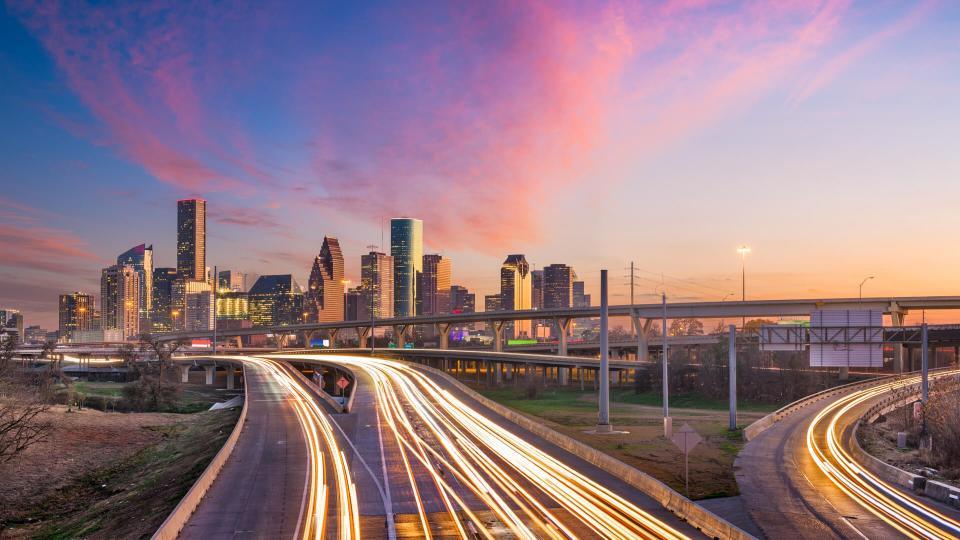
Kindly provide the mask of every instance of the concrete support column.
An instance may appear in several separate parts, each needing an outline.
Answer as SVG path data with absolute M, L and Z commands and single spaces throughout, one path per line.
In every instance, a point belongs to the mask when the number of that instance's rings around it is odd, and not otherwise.
M 440 349 L 444 350 L 449 349 L 449 331 L 452 323 L 435 323 L 435 329 L 439 336 L 440 342 Z
M 213 385 L 215 378 L 216 366 L 205 366 L 205 385 Z
M 514 368 L 513 364 L 505 364 L 505 371 L 506 379 L 511 380 L 515 377 L 513 377 Z
M 894 373 L 901 373 L 905 371 L 904 366 L 904 345 L 901 343 L 895 343 L 893 346 L 893 369 Z M 893 326 L 903 326 L 904 318 L 904 311 L 891 311 L 891 322 Z
M 641 318 L 634 313 L 631 317 L 635 331 L 637 335 L 637 361 L 644 362 L 649 362 L 649 353 L 648 334 L 652 319 L 647 319 L 641 323 Z
M 498 321 L 494 320 L 488 322 L 488 324 L 492 330 L 494 334 L 493 350 L 496 352 L 502 352 L 504 344 L 503 343 L 503 331 L 504 321 Z
M 181 383 L 185 383 L 189 382 L 189 366 L 181 366 L 179 367 L 181 378 Z
M 236 368 L 233 366 L 228 366 L 226 373 L 226 386 L 229 391 L 235 389 L 235 374 Z
M 561 386 L 566 386 L 569 384 L 569 380 L 570 368 L 566 367 L 558 367 L 558 384 Z
M 398 348 L 404 348 L 406 343 L 406 333 L 408 326 L 406 325 L 393 325 L 394 340 Z
M 502 371 L 503 369 L 503 364 L 499 362 L 494 362 L 494 382 L 498 385 L 502 383 L 503 377 Z
M 356 329 L 358 340 L 358 348 L 367 348 L 367 337 L 370 332 L 370 328 L 365 326 L 363 327 L 357 327 Z
M 568 340 L 570 324 L 573 319 L 567 318 L 556 318 L 555 320 L 559 334 L 559 340 L 558 355 L 563 356 L 568 356 Z
M 340 329 L 336 328 L 329 330 L 330 342 L 330 347 L 332 348 L 336 348 L 337 338 L 338 335 L 340 331 Z

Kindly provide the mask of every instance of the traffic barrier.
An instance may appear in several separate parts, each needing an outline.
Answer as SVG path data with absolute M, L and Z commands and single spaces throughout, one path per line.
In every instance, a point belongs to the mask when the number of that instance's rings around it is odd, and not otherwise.
M 244 383 L 244 404 L 236 425 L 222 447 L 178 504 L 153 535 L 151 540 L 175 540 L 219 474 L 234 449 L 245 424 L 249 401 L 248 386 Z
M 609 455 L 554 430 L 541 423 L 487 398 L 471 389 L 445 373 L 429 366 L 418 365 L 418 367 L 441 377 L 457 389 L 503 417 L 547 441 L 611 474 L 648 495 L 680 518 L 686 521 L 709 537 L 721 539 L 753 539 L 753 536 L 685 497 L 653 477 Z

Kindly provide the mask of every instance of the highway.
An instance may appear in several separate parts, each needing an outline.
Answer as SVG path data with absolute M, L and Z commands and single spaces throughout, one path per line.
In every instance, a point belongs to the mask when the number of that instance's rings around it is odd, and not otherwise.
M 351 413 L 334 416 L 340 436 L 340 447 L 353 452 L 348 459 L 358 487 L 360 514 L 386 516 L 380 520 L 363 519 L 370 527 L 360 531 L 363 538 L 503 537 L 534 538 L 679 538 L 699 536 L 699 532 L 672 515 L 652 499 L 622 481 L 512 424 L 453 388 L 448 388 L 443 379 L 416 366 L 392 360 L 352 356 L 270 355 L 270 359 L 288 359 L 340 365 L 356 374 L 358 383 Z
M 855 389 L 800 410 L 761 434 L 744 448 L 736 462 L 738 483 L 744 503 L 754 520 L 768 538 L 955 538 L 960 536 L 960 525 L 957 512 L 889 485 L 856 464 L 845 446 L 847 431 L 875 400 L 899 388 L 916 384 L 920 377 L 913 376 L 863 389 Z
M 215 481 L 186 525 L 180 537 L 203 539 L 248 536 L 259 538 L 359 538 L 359 520 L 356 491 L 351 479 L 351 472 L 337 444 L 327 412 L 290 372 L 285 363 L 250 357 L 229 357 L 243 361 L 249 401 L 246 421 L 236 447 Z

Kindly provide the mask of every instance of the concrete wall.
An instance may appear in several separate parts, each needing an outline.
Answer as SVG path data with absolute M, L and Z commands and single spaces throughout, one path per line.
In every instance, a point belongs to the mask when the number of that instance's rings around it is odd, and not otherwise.
M 233 430 L 223 446 L 187 493 L 151 538 L 154 540 L 175 540 L 217 477 L 236 445 L 245 423 L 249 399 L 247 385 L 244 385 L 244 404 L 239 418 Z

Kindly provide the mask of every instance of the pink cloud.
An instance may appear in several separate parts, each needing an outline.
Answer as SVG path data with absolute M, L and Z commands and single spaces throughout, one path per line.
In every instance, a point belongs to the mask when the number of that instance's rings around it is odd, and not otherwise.
M 911 30 L 928 17 L 939 4 L 939 0 L 928 0 L 918 4 L 903 17 L 873 33 L 842 52 L 830 60 L 819 69 L 810 80 L 790 96 L 788 103 L 792 106 L 796 106 L 810 98 L 814 94 L 828 85 L 853 65 L 892 39 Z
M 661 6 L 628 8 L 619 4 L 577 12 L 553 3 L 508 4 L 488 11 L 478 7 L 461 11 L 453 26 L 457 31 L 439 34 L 434 48 L 420 53 L 417 72 L 393 77 L 363 107 L 376 113 L 356 118 L 367 131 L 386 133 L 384 145 L 375 147 L 365 166 L 338 165 L 338 148 L 327 133 L 317 137 L 316 172 L 324 192 L 310 202 L 367 219 L 413 214 L 426 220 L 431 244 L 449 249 L 467 248 L 495 252 L 535 240 L 557 194 L 578 183 L 597 182 L 598 194 L 606 187 L 590 176 L 600 156 L 625 163 L 641 155 L 649 156 L 750 105 L 779 83 L 787 72 L 808 61 L 833 37 L 850 2 L 840 1 L 756 2 L 734 11 L 722 2 L 672 2 Z M 410 108 L 410 117 L 392 115 L 394 108 Z M 612 128 L 630 122 L 626 132 L 613 134 Z M 416 30 L 431 36 L 432 26 Z M 451 67 L 448 58 L 458 58 L 462 62 Z M 420 99 L 407 101 L 407 94 L 416 94 Z M 501 39 L 492 47 L 491 33 Z M 503 33 L 503 21 L 512 21 Z

